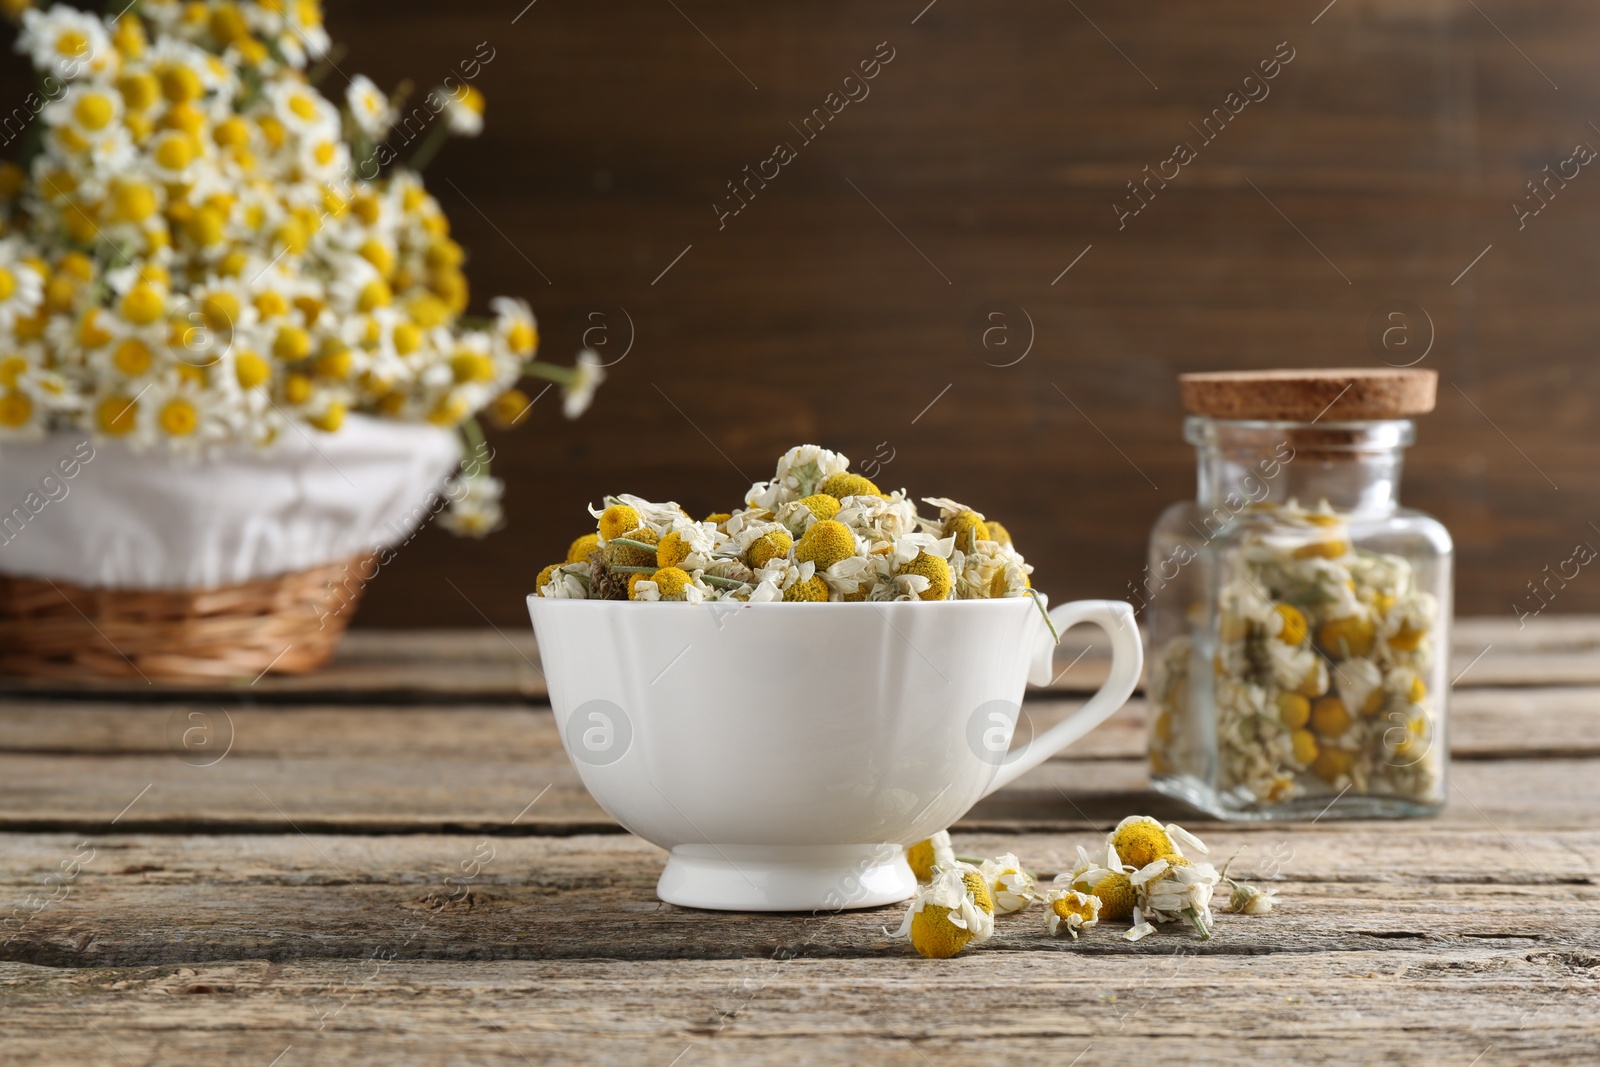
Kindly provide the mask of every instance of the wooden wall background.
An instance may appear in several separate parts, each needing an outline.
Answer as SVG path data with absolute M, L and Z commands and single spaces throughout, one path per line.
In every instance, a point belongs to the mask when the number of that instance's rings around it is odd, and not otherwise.
M 1403 495 L 1448 524 L 1459 542 L 1458 609 L 1507 616 L 1530 582 L 1584 541 L 1600 547 L 1595 407 L 1600 168 L 1588 166 L 1520 230 L 1510 203 L 1581 142 L 1600 147 L 1600 9 L 1579 0 L 1214 0 L 1210 4 L 1055 0 L 737 3 L 726 0 L 510 0 L 449 4 L 411 0 L 333 2 L 329 28 L 350 48 L 341 69 L 426 87 L 487 41 L 496 54 L 477 81 L 490 100 L 487 134 L 446 151 L 428 175 L 468 249 L 477 302 L 502 292 L 526 295 L 540 315 L 546 355 L 569 360 L 593 311 L 609 311 L 612 355 L 636 335 L 587 418 L 568 424 L 548 396 L 525 427 L 493 439 L 509 489 L 509 528 L 480 543 L 424 532 L 370 588 L 362 625 L 523 625 L 522 593 L 589 523 L 583 507 L 606 491 L 630 491 L 706 510 L 729 503 L 789 445 L 812 440 L 862 459 L 893 451 L 880 480 L 922 495 L 951 495 L 1005 520 L 1053 597 L 1117 596 L 1142 568 L 1145 536 L 1162 506 L 1192 493 L 1192 454 L 1181 439 L 1175 375 L 1191 369 L 1382 364 L 1366 338 L 1373 314 L 1397 299 L 1425 308 L 1437 336 L 1422 365 L 1442 373 L 1440 409 L 1421 424 Z M 722 231 L 711 206 L 745 165 L 758 163 L 882 41 L 895 51 L 862 101 L 852 104 Z M 1122 231 L 1110 206 L 1158 162 L 1285 40 L 1295 58 L 1254 102 Z M 1037 337 L 1026 359 L 981 347 L 978 317 L 1000 308 L 1026 308 Z M 1600 611 L 1600 578 L 1583 574 L 1550 609 Z

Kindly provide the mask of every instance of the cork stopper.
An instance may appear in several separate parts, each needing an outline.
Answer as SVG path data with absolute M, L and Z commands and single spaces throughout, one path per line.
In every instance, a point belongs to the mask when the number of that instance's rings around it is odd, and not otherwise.
M 1218 419 L 1311 422 L 1343 422 L 1406 418 L 1432 411 L 1436 402 L 1437 373 L 1431 370 L 1346 368 L 1340 369 L 1286 370 L 1194 373 L 1180 375 L 1180 390 L 1184 406 L 1188 412 Z

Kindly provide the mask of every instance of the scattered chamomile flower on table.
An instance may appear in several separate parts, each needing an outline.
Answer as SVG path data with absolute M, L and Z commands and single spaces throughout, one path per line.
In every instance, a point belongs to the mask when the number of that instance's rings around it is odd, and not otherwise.
M 1077 939 L 1079 930 L 1097 925 L 1103 904 L 1099 897 L 1070 889 L 1052 889 L 1045 894 L 1047 932 L 1053 936 L 1060 936 L 1064 933 L 1069 934 L 1073 940 Z
M 1056 875 L 1048 887 L 1040 887 L 1032 874 L 1010 853 L 972 863 L 956 856 L 947 830 L 908 848 L 907 858 L 921 883 L 896 936 L 910 938 L 919 955 L 942 959 L 989 939 L 996 929 L 995 918 L 1024 910 L 1036 901 L 1043 901 L 1047 934 L 1077 940 L 1085 931 L 1111 923 L 1129 923 L 1119 936 L 1131 942 L 1159 933 L 1163 924 L 1182 922 L 1193 927 L 1203 940 L 1212 938 L 1215 921 L 1211 906 L 1217 885 L 1226 882 L 1231 890 L 1223 912 L 1257 917 L 1272 912 L 1277 891 L 1242 883 L 1226 876 L 1231 860 L 1219 871 L 1208 862 L 1183 855 L 1183 847 L 1203 856 L 1209 852 L 1203 841 L 1179 827 L 1140 815 L 1122 820 L 1092 852 L 1079 845 L 1071 868 Z M 984 919 L 968 914 L 974 908 Z M 1136 866 L 1131 859 L 1149 860 Z
M 981 944 L 992 936 L 994 929 L 994 904 L 981 872 L 969 865 L 957 864 L 935 870 L 929 883 L 920 886 L 911 901 L 901 926 L 891 936 L 909 939 L 914 949 L 925 958 L 942 959 L 953 956 L 971 944 Z
M 1041 898 L 1034 876 L 1024 868 L 1014 854 L 1006 853 L 996 858 L 983 860 L 979 867 L 994 899 L 996 914 L 1010 914 L 1026 908 L 1034 901 Z
M 948 831 L 939 831 L 929 838 L 911 845 L 906 851 L 906 859 L 919 883 L 926 883 L 932 880 L 936 868 L 947 868 L 955 865 L 955 856 Z

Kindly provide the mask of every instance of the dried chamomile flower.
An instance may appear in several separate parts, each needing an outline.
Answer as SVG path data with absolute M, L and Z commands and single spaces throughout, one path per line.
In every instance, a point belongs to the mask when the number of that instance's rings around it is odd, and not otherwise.
M 637 510 L 626 504 L 615 504 L 608 507 L 598 516 L 598 537 L 606 541 L 622 536 L 627 532 L 638 528 L 642 520 Z
M 1055 884 L 1096 896 L 1101 902 L 1100 916 L 1111 921 L 1121 921 L 1132 917 L 1135 904 L 1135 894 L 1129 875 L 1133 868 L 1123 863 L 1114 845 L 1107 842 L 1103 856 L 1093 857 L 1080 845 L 1077 849 L 1077 860 L 1071 870 L 1060 874 L 1054 879 Z
M 923 957 L 937 959 L 949 958 L 971 944 L 981 944 L 993 935 L 993 903 L 980 871 L 967 865 L 936 868 L 929 883 L 920 887 L 911 901 L 901 927 L 890 936 L 908 937 L 915 950 Z
M 957 546 L 968 552 L 974 551 L 978 541 L 988 541 L 992 540 L 988 527 L 979 513 L 969 510 L 964 510 L 946 519 L 942 526 L 941 537 L 954 537 Z
M 1074 890 L 1050 890 L 1045 896 L 1047 930 L 1053 936 L 1070 935 L 1072 939 L 1077 940 L 1079 930 L 1097 925 L 1102 907 L 1101 898 Z
M 1174 824 L 1165 825 L 1148 816 L 1131 816 L 1122 820 L 1110 834 L 1108 840 L 1122 861 L 1136 869 L 1142 868 L 1167 855 L 1183 856 L 1181 845 L 1186 845 L 1203 855 L 1210 851 L 1200 840 Z
M 590 554 L 597 548 L 601 536 L 597 533 L 591 533 L 580 536 L 572 542 L 568 550 L 566 559 L 566 563 L 576 563 L 587 559 Z
M 746 557 L 751 568 L 759 571 L 775 558 L 786 557 L 793 546 L 793 541 L 787 531 L 778 526 L 774 526 L 750 542 L 746 552 Z
M 1265 915 L 1271 911 L 1275 903 L 1277 890 L 1271 888 L 1263 889 L 1251 884 L 1234 882 L 1228 901 L 1222 910 L 1226 912 L 1249 915 Z
M 946 600 L 951 592 L 951 579 L 949 562 L 940 557 L 924 551 L 911 560 L 897 568 L 896 577 L 921 578 L 923 585 L 908 585 L 918 599 L 926 601 Z
M 930 881 L 935 867 L 950 867 L 955 865 L 955 856 L 948 831 L 939 831 L 929 838 L 909 846 L 906 851 L 906 859 L 918 881 L 924 883 Z
M 997 914 L 1010 914 L 1024 909 L 1041 897 L 1034 876 L 1024 868 L 1014 854 L 1006 853 L 998 857 L 984 860 L 978 867 L 991 891 Z
M 1173 921 L 1182 918 L 1190 922 L 1203 938 L 1210 938 L 1213 919 L 1209 905 L 1220 876 L 1210 863 L 1191 861 L 1180 855 L 1172 854 L 1153 861 L 1130 876 L 1139 904 L 1139 909 L 1147 919 L 1157 922 Z
M 856 541 L 851 529 L 842 523 L 831 519 L 819 521 L 810 526 L 795 546 L 794 554 L 797 562 L 813 562 L 818 570 L 825 570 L 837 563 L 856 554 Z
M 617 536 L 607 538 L 604 552 L 607 565 L 613 567 L 656 567 L 659 535 L 651 526 L 639 526 Z
M 882 492 L 870 479 L 858 474 L 843 472 L 828 477 L 820 486 L 820 491 L 841 501 L 848 497 L 863 496 L 883 496 Z

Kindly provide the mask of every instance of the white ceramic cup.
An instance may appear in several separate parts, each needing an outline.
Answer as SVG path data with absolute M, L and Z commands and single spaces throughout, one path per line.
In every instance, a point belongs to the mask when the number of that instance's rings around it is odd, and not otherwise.
M 1058 606 L 1048 613 L 1058 632 L 1087 621 L 1106 630 L 1113 654 L 1109 679 L 1085 705 L 1056 726 L 1009 751 L 1026 683 L 1051 682 L 1054 640 L 1030 597 L 927 603 L 645 603 L 528 597 L 554 715 L 570 757 L 593 798 L 625 828 L 671 852 L 656 889 L 662 901 L 685 906 L 738 911 L 832 910 L 877 906 L 907 899 L 916 888 L 903 848 L 957 822 L 978 800 L 1046 760 L 1111 715 L 1131 695 L 1141 672 L 1142 650 L 1130 605 L 1116 601 L 1081 601 Z

